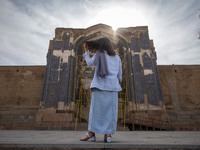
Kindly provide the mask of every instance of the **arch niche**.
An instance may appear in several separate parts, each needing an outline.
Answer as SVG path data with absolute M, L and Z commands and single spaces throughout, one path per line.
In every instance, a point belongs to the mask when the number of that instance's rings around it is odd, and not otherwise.
M 109 32 L 106 32 L 106 30 L 101 28 L 99 28 L 95 30 L 90 29 L 90 28 L 86 30 L 85 34 L 84 34 L 80 36 L 75 40 L 73 45 L 73 49 L 75 53 L 75 63 L 73 67 L 71 68 L 74 68 L 74 83 L 70 86 L 74 86 L 74 96 L 75 110 L 73 111 L 77 112 L 78 119 L 79 118 L 87 121 L 88 117 L 88 113 L 83 113 L 89 110 L 89 106 L 91 98 L 91 95 L 90 86 L 94 73 L 94 67 L 87 67 L 87 66 L 83 58 L 83 54 L 84 52 L 82 48 L 84 42 L 88 40 L 94 40 L 99 39 L 103 37 L 106 37 L 110 39 L 117 54 L 120 56 L 122 63 L 123 76 L 121 85 L 122 87 L 122 92 L 119 92 L 119 112 L 118 119 L 120 120 L 124 120 L 129 111 L 134 110 L 132 109 L 136 108 L 134 89 L 134 82 L 132 64 L 132 60 L 131 56 L 130 47 L 127 41 L 124 37 L 119 34 L 115 34 L 109 27 Z M 86 31 L 89 30 L 88 32 Z

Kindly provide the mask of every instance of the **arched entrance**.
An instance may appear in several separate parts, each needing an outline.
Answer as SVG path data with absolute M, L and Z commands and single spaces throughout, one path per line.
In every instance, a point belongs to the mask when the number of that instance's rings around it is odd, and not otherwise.
M 75 56 L 76 62 L 75 66 L 74 87 L 74 101 L 75 105 L 74 109 L 75 125 L 75 131 L 78 127 L 78 124 L 83 123 L 87 123 L 88 121 L 89 115 L 88 117 L 91 97 L 90 85 L 93 78 L 95 67 L 87 67 L 85 60 L 83 58 L 83 54 L 84 52 L 82 48 L 84 42 L 87 40 L 97 39 L 103 37 L 107 37 L 106 35 L 98 34 L 98 32 L 90 35 L 81 37 L 74 43 L 73 48 L 75 52 Z M 118 123 L 119 123 L 118 128 L 120 127 L 125 129 L 126 124 L 129 118 L 130 121 L 129 111 L 132 110 L 134 98 L 133 77 L 132 69 L 131 56 L 129 49 L 129 45 L 124 38 L 116 35 L 117 40 L 115 41 L 119 41 L 116 43 L 112 42 L 117 54 L 120 56 L 122 63 L 122 69 L 123 71 L 122 80 L 121 87 L 122 85 L 122 90 L 119 94 L 119 102 Z M 111 42 L 113 38 L 114 37 L 112 37 Z M 91 52 L 91 56 L 93 55 Z

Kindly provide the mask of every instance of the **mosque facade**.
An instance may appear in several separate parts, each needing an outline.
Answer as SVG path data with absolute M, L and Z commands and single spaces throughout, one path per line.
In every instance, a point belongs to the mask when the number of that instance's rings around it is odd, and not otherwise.
M 200 65 L 192 66 L 157 66 L 157 57 L 153 41 L 149 37 L 149 32 L 147 26 L 120 28 L 115 31 L 109 26 L 102 24 L 98 24 L 85 29 L 69 28 L 56 28 L 54 40 L 50 40 L 47 55 L 47 62 L 46 66 L 40 67 L 22 67 L 18 66 L 12 67 L 0 67 L 1 76 L 0 81 L 1 85 L 0 114 L 1 119 L 0 124 L 1 129 L 53 129 L 76 130 L 87 130 L 87 126 L 91 95 L 90 86 L 94 73 L 95 67 L 88 67 L 83 58 L 83 43 L 88 40 L 94 40 L 105 37 L 110 39 L 117 54 L 122 59 L 122 84 L 121 82 L 122 91 L 118 95 L 118 130 L 200 130 L 199 106 L 200 102 L 198 98 L 199 94 L 198 89 L 200 86 L 199 74 L 200 70 Z M 95 55 L 91 51 L 90 56 Z

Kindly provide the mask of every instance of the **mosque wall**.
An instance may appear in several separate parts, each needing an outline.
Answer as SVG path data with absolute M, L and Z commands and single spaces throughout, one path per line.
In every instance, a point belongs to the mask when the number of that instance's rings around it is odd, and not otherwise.
M 162 130 L 200 130 L 200 106 L 199 93 L 200 83 L 199 79 L 200 65 L 161 66 L 157 66 L 157 58 L 153 42 L 149 38 L 147 26 L 123 28 L 120 28 L 114 32 L 111 27 L 103 24 L 98 24 L 85 29 L 61 28 L 56 28 L 55 33 L 55 38 L 50 40 L 49 47 L 47 54 L 47 66 L 0 66 L 0 129 L 59 129 L 72 130 L 80 129 L 84 130 L 87 126 L 91 93 L 90 86 L 94 72 L 94 67 L 87 67 L 83 57 L 83 43 L 87 40 L 95 40 L 104 37 L 109 38 L 122 61 L 123 74 L 122 75 L 122 90 L 119 94 L 118 124 L 122 124 L 127 125 L 127 130 L 153 130 L 157 129 Z M 82 122 L 86 125 L 81 127 Z
M 40 103 L 44 78 L 45 66 L 0 66 L 0 129 L 34 129 L 36 118 L 36 114 L 40 106 Z M 174 126 L 174 130 L 186 130 L 186 128 L 192 130 L 197 130 L 199 125 L 200 115 L 200 91 L 199 93 L 200 85 L 200 65 L 158 65 L 158 69 L 161 83 L 163 97 L 165 105 L 166 110 L 169 116 L 170 121 Z

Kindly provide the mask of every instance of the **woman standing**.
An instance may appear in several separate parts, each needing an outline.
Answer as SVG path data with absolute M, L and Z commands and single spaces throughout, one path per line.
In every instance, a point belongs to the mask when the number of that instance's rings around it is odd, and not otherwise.
M 115 134 L 117 125 L 118 107 L 118 91 L 122 90 L 119 83 L 122 79 L 122 73 L 121 60 L 119 56 L 115 54 L 115 52 L 109 39 L 107 38 L 102 38 L 95 41 L 91 41 L 84 43 L 84 48 L 85 52 L 83 56 L 88 66 L 96 66 L 94 77 L 90 86 L 92 93 L 89 117 L 88 131 L 85 136 L 84 136 L 79 140 L 83 141 L 87 141 L 89 138 L 92 141 L 96 141 L 95 133 L 104 134 L 104 142 L 111 142 L 111 134 Z M 97 51 L 91 59 L 89 55 L 88 49 L 92 51 Z

